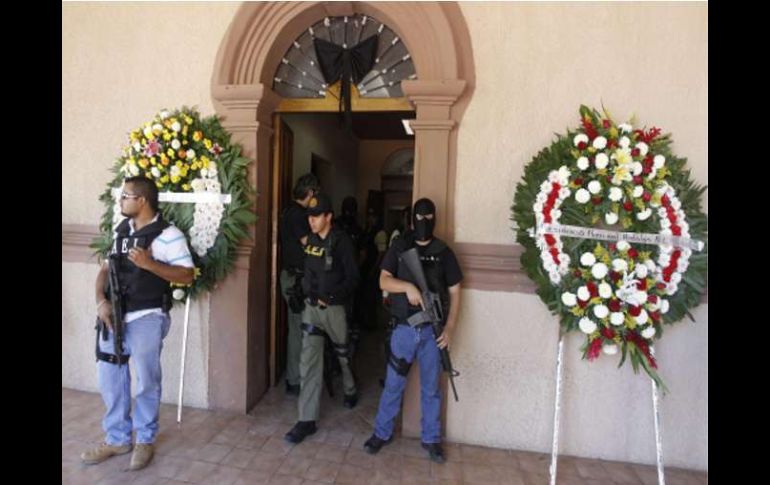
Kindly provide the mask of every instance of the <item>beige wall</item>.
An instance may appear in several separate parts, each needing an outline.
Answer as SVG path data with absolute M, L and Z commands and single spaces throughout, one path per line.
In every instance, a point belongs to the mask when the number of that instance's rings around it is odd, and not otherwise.
M 471 36 L 476 73 L 476 89 L 459 128 L 456 197 L 456 241 L 513 244 L 509 208 L 524 165 L 559 132 L 578 124 L 578 105 L 606 106 L 619 121 L 635 113 L 639 121 L 674 133 L 674 153 L 688 158 L 695 180 L 708 184 L 707 145 L 708 83 L 707 4 L 461 3 Z M 462 403 L 449 402 L 448 436 L 459 441 L 544 451 L 550 451 L 555 359 L 558 325 L 535 295 L 464 291 L 454 360 L 463 375 L 459 380 Z M 615 370 L 616 360 L 605 358 L 591 365 L 580 360 L 578 336 L 571 336 L 565 349 L 566 381 L 562 419 L 563 453 L 651 463 L 656 461 L 649 381 L 627 369 Z M 699 323 L 683 322 L 668 330 L 659 348 L 662 375 L 672 391 L 663 401 L 664 451 L 667 465 L 708 469 L 708 309 L 703 305 L 694 312 Z
M 303 174 L 310 172 L 311 166 L 311 154 L 314 153 L 332 164 L 332 171 L 334 175 L 334 184 L 330 191 L 328 187 L 321 188 L 331 196 L 335 214 L 339 214 L 341 203 L 345 196 L 354 194 L 356 179 L 356 160 L 359 142 L 354 136 L 350 136 L 341 130 L 335 117 L 334 121 L 329 123 L 329 116 L 321 120 L 307 114 L 288 114 L 282 116 L 293 132 L 294 137 L 293 168 L 293 177 L 294 183 Z
M 97 198 L 113 175 L 109 170 L 127 143 L 127 133 L 150 119 L 161 109 L 195 105 L 204 116 L 215 114 L 210 95 L 210 80 L 218 47 L 238 5 L 234 3 L 155 2 L 127 3 L 68 3 L 62 3 L 62 222 L 72 224 L 97 224 L 104 209 Z
M 514 241 L 509 218 L 514 191 L 525 166 L 540 149 L 553 141 L 555 133 L 578 125 L 580 103 L 600 109 L 603 103 L 616 120 L 624 121 L 636 113 L 639 123 L 657 126 L 674 135 L 674 152 L 687 158 L 695 179 L 702 184 L 708 184 L 708 83 L 707 4 L 695 2 L 676 4 L 654 2 L 644 3 L 490 3 L 462 2 L 461 7 L 470 31 L 476 72 L 476 89 L 459 128 L 455 206 L 456 241 L 508 244 Z M 703 200 L 707 209 L 708 191 Z
M 508 211 L 524 164 L 553 139 L 553 133 L 577 124 L 579 104 L 605 105 L 620 121 L 635 112 L 642 123 L 654 124 L 674 134 L 676 154 L 688 157 L 696 180 L 708 183 L 707 156 L 707 4 L 655 4 L 462 3 L 462 9 L 471 35 L 476 73 L 475 93 L 459 126 L 455 224 L 457 241 L 513 244 Z M 96 225 L 103 210 L 97 198 L 111 174 L 108 169 L 124 145 L 126 133 L 161 109 L 196 104 L 205 116 L 213 113 L 209 87 L 215 54 L 238 5 L 231 3 L 66 3 L 62 5 L 62 223 Z M 534 295 L 463 290 L 461 315 L 453 358 L 462 375 L 457 381 L 462 402 L 449 402 L 447 431 L 451 440 L 541 451 L 549 450 L 557 324 Z M 577 337 L 567 340 L 562 453 L 655 463 L 649 382 L 605 358 L 591 364 L 579 360 Z M 698 324 L 682 323 L 668 330 L 658 349 L 664 377 L 672 392 L 662 400 L 665 460 L 669 465 L 706 469 L 708 460 L 708 308 L 703 306 L 694 311 Z M 62 263 L 62 386 L 94 390 L 92 285 L 96 267 L 79 263 Z M 191 402 L 206 406 L 208 305 L 201 301 L 194 310 L 189 354 L 201 371 L 187 382 Z M 175 400 L 182 315 L 176 310 L 164 353 L 164 401 Z
M 414 140 L 362 140 L 360 144 L 359 153 L 359 159 L 356 196 L 359 204 L 359 212 L 363 215 L 366 208 L 366 202 L 369 190 L 381 190 L 381 173 L 382 167 L 387 158 L 396 151 L 405 148 L 414 147 Z

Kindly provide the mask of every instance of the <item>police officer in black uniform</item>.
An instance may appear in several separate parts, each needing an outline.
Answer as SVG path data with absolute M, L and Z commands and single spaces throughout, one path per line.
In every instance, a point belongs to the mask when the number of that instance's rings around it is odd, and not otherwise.
M 295 184 L 292 195 L 293 199 L 282 215 L 279 224 L 279 231 L 281 243 L 281 268 L 280 281 L 282 294 L 288 306 L 288 318 L 286 388 L 288 394 L 298 395 L 300 387 L 299 365 L 302 342 L 302 334 L 300 326 L 302 322 L 302 312 L 304 308 L 304 297 L 301 286 L 301 282 L 304 269 L 304 247 L 310 234 L 310 229 L 306 213 L 306 209 L 310 200 L 319 190 L 319 182 L 315 175 L 309 173 L 300 177 Z
M 333 209 L 329 197 L 323 193 L 310 198 L 307 211 L 308 219 L 312 231 L 305 249 L 305 271 L 302 282 L 307 304 L 302 315 L 303 336 L 300 363 L 300 393 L 298 401 L 299 422 L 285 435 L 286 442 L 299 443 L 307 436 L 316 432 L 316 422 L 319 417 L 323 370 L 323 355 L 325 336 L 330 338 L 342 369 L 344 393 L 344 405 L 350 409 L 357 403 L 358 394 L 350 367 L 348 332 L 345 305 L 351 297 L 358 282 L 359 274 L 353 255 L 352 243 L 345 232 L 332 226 Z
M 449 346 L 459 312 L 460 283 L 462 279 L 462 273 L 455 255 L 445 242 L 433 236 L 435 224 L 435 206 L 430 199 L 424 198 L 414 203 L 413 220 L 414 230 L 395 240 L 385 256 L 381 265 L 380 284 L 382 289 L 390 293 L 392 315 L 396 325 L 391 336 L 389 362 L 385 383 L 375 421 L 374 433 L 364 444 L 365 451 L 373 455 L 392 440 L 395 420 L 399 411 L 409 369 L 416 358 L 419 364 L 421 393 L 422 425 L 421 441 L 431 460 L 442 464 L 445 460 L 441 442 L 440 408 L 441 404 L 441 392 L 439 386 L 441 367 L 439 350 Z M 421 312 L 423 303 L 421 293 L 400 255 L 411 248 L 417 248 L 430 291 L 439 294 L 445 320 L 442 334 L 436 338 L 430 322 L 410 317 Z

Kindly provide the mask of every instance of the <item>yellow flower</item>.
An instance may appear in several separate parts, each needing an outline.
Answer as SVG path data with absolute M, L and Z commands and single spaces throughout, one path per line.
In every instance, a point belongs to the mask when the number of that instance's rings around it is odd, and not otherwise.
M 175 184 L 179 182 L 180 181 L 180 177 L 178 176 L 172 176 L 171 178 L 171 182 Z
M 151 172 L 147 171 L 149 172 L 145 172 L 145 177 L 149 179 L 152 179 L 153 177 L 151 173 Z
M 155 157 L 151 157 L 150 159 L 150 163 L 153 165 L 157 164 L 156 163 L 156 159 Z
M 147 160 L 143 158 L 138 161 L 138 164 L 141 168 L 146 169 L 148 165 L 148 161 Z
M 207 139 L 204 139 L 203 141 L 204 145 L 207 149 L 211 149 L 212 145 L 212 144 L 211 140 Z
M 183 166 L 181 169 L 181 175 L 182 177 L 186 177 L 189 169 L 188 168 L 187 166 Z
M 178 160 L 175 164 L 176 166 L 181 168 L 183 166 L 183 162 Z
M 177 153 L 179 158 L 181 159 L 185 159 L 186 157 L 186 150 L 184 150 L 180 149 Z
M 190 190 L 190 185 L 188 184 L 183 184 L 182 187 L 183 190 L 188 191 Z
M 168 148 L 166 153 L 170 158 L 174 158 L 175 153 L 173 149 L 172 148 Z
M 187 125 L 191 125 L 193 121 L 194 120 L 190 117 L 186 115 L 184 117 L 185 122 Z
M 169 176 L 167 175 L 165 175 L 160 178 L 160 181 L 165 184 L 166 183 L 169 181 Z
M 164 185 L 160 182 L 157 182 L 156 180 L 156 185 L 160 190 L 163 186 Z
M 171 133 L 165 132 L 164 131 L 163 138 L 166 141 L 170 141 L 172 137 Z
M 182 133 L 185 137 L 187 134 L 188 128 L 189 127 L 185 125 L 182 129 Z M 186 144 L 186 141 L 185 142 Z
M 161 158 L 161 164 L 164 166 L 168 166 L 169 162 L 169 159 L 167 157 L 163 156 Z
M 202 158 L 201 160 L 201 164 L 203 167 L 204 168 L 208 168 L 209 164 L 209 160 L 207 159 L 203 160 Z
M 137 131 L 132 131 L 130 134 L 130 140 L 133 142 L 137 141 L 139 139 L 139 135 Z
M 202 132 L 200 131 L 195 131 L 193 135 L 193 140 L 197 142 L 201 140 L 203 136 Z

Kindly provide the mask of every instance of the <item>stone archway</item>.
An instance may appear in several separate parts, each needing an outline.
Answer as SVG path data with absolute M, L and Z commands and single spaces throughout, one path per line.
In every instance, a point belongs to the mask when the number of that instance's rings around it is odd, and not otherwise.
M 271 156 L 272 114 L 282 99 L 271 89 L 273 72 L 292 41 L 308 26 L 326 16 L 350 15 L 357 13 L 373 16 L 393 29 L 409 48 L 419 79 L 402 82 L 403 91 L 416 110 L 416 119 L 411 125 L 415 133 L 414 197 L 430 197 L 435 201 L 439 215 L 436 233 L 451 242 L 454 228 L 454 198 L 457 126 L 468 103 L 475 83 L 470 37 L 457 3 L 389 2 L 246 2 L 240 7 L 219 48 L 212 78 L 212 93 L 215 109 L 235 142 L 241 144 L 245 155 L 256 161 L 249 168 L 249 180 L 258 193 L 254 206 L 259 221 L 249 229 L 252 239 L 239 248 L 235 271 L 211 294 L 210 323 L 209 400 L 211 407 L 244 412 L 251 408 L 267 389 L 270 307 L 271 224 Z

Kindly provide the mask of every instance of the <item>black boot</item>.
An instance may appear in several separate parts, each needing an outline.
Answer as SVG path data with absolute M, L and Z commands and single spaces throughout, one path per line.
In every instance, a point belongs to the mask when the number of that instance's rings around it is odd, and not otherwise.
M 290 443 L 297 444 L 304 440 L 308 436 L 314 434 L 317 430 L 315 421 L 298 421 L 295 425 L 284 437 L 285 440 Z
M 357 392 L 349 395 L 347 393 L 344 397 L 343 404 L 345 408 L 350 409 L 354 408 L 356 405 L 358 401 L 358 394 Z
M 428 451 L 430 460 L 440 464 L 444 463 L 446 461 L 443 449 L 440 443 L 421 443 L 422 447 Z
M 364 448 L 367 453 L 372 454 L 376 454 L 383 446 L 392 442 L 393 436 L 386 440 L 382 440 L 374 434 L 364 443 Z
M 300 391 L 300 386 L 301 385 L 297 384 L 292 385 L 287 380 L 286 385 L 286 393 L 287 395 L 291 395 L 298 396 Z

